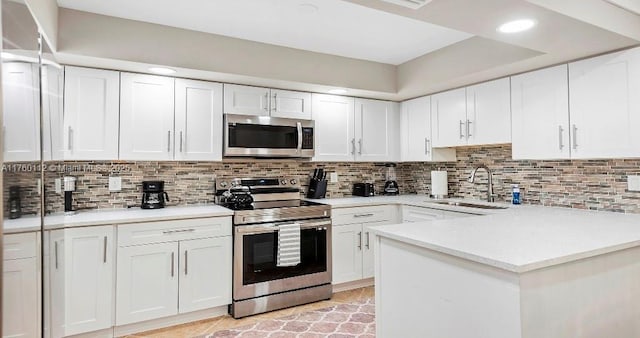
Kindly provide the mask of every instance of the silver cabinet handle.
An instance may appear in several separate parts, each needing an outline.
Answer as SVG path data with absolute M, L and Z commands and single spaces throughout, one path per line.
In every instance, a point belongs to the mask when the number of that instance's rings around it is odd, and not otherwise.
M 277 93 L 274 93 L 273 98 L 273 111 L 276 112 L 277 112 Z
M 474 135 L 470 134 L 470 125 L 474 122 L 472 122 L 469 120 L 467 120 L 466 123 L 466 137 L 467 139 L 472 136 Z
M 361 155 L 362 155 L 363 141 L 362 139 L 359 139 L 359 147 L 358 154 Z
M 57 270 L 59 265 L 58 264 L 58 242 L 56 241 L 55 240 L 54 244 L 55 268 Z
M 175 263 L 174 264 L 175 258 L 175 254 L 173 251 L 171 254 L 171 277 L 174 277 L 174 273 Z
M 370 233 L 368 231 L 364 234 L 366 234 L 366 242 L 365 246 L 367 250 L 370 249 Z
M 265 104 L 263 109 L 266 111 L 269 111 L 269 92 L 267 91 L 264 96 L 265 100 Z
M 563 150 L 564 146 L 563 141 L 563 131 L 564 131 L 561 125 L 558 126 L 559 140 L 559 150 Z
M 167 151 L 170 152 L 171 150 L 171 132 L 169 129 L 168 134 Z
M 180 131 L 179 136 L 179 146 L 180 152 L 183 152 L 183 131 Z
M 577 131 L 578 129 L 576 125 L 574 123 L 573 128 L 573 148 L 574 150 L 577 149 L 578 146 L 577 141 Z
M 358 235 L 359 240 L 358 249 L 362 250 L 362 232 L 359 232 Z
M 425 155 L 428 155 L 430 152 L 430 148 L 429 150 L 430 146 L 429 148 L 430 140 L 427 138 L 425 138 Z
M 104 246 L 103 253 L 103 263 L 107 263 L 107 236 L 104 236 L 104 241 L 103 241 Z
M 459 138 L 462 139 L 465 137 L 463 133 L 463 127 L 464 123 L 461 119 L 459 122 Z
M 72 134 L 73 130 L 71 126 L 69 126 L 68 129 L 68 150 L 71 151 L 73 147 L 72 146 Z
M 185 265 L 184 272 L 186 276 L 188 273 L 188 252 L 186 249 L 184 254 L 185 256 Z
M 303 139 L 302 141 L 303 135 L 302 125 L 300 121 L 296 123 L 297 129 L 298 142 L 297 147 L 297 152 L 300 153 L 302 149 Z
M 355 138 L 354 138 L 351 140 L 352 148 L 351 154 L 354 155 L 355 155 L 355 151 L 356 147 L 355 144 Z
M 196 230 L 194 229 L 181 229 L 179 230 L 171 230 L 163 231 L 163 234 L 183 233 L 186 232 L 193 232 Z
M 370 217 L 374 215 L 373 213 L 368 213 L 366 214 L 355 214 L 354 216 L 355 218 Z

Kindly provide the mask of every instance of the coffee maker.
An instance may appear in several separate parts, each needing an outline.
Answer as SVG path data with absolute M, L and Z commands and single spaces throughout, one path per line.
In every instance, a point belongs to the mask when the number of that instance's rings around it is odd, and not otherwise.
M 386 195 L 399 195 L 399 188 L 398 184 L 396 180 L 396 175 L 395 171 L 396 163 L 385 163 L 386 170 L 385 175 L 385 183 L 383 193 Z
M 143 191 L 141 209 L 157 209 L 165 207 L 165 200 L 169 201 L 168 194 L 164 190 L 164 181 L 143 181 Z
M 22 216 L 21 204 L 20 193 L 20 186 L 11 186 L 9 189 L 9 219 L 16 219 Z

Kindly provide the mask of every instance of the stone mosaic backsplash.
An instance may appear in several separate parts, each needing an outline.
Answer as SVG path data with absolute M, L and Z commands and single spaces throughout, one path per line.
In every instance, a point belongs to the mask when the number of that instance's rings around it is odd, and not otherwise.
M 160 162 L 148 161 L 126 162 L 122 161 L 104 162 L 68 162 L 48 163 L 45 174 L 46 204 L 47 212 L 63 212 L 63 195 L 55 192 L 54 180 L 70 174 L 78 179 L 74 196 L 74 205 L 76 210 L 139 207 L 141 197 L 141 182 L 145 180 L 163 180 L 170 199 L 167 205 L 180 205 L 214 203 L 214 180 L 218 177 L 292 176 L 298 179 L 306 192 L 309 175 L 317 166 L 338 174 L 338 183 L 328 183 L 327 198 L 350 196 L 352 184 L 358 182 L 373 182 L 379 192 L 383 189 L 385 167 L 380 163 L 331 163 L 284 160 L 234 161 L 221 162 Z M 493 171 L 494 191 L 497 201 L 510 202 L 511 184 L 520 184 L 523 203 L 622 212 L 640 213 L 640 192 L 627 192 L 626 175 L 640 175 L 640 159 L 624 160 L 585 160 L 519 161 L 511 160 L 511 145 L 458 148 L 456 162 L 436 163 L 400 163 L 396 171 L 401 193 L 429 194 L 430 171 L 440 169 L 449 171 L 449 192 L 451 197 L 486 199 L 486 172 L 479 171 L 475 185 L 466 181 L 471 171 L 478 164 L 485 164 Z M 9 186 L 18 185 L 23 187 L 23 213 L 35 213 L 38 208 L 37 179 L 40 174 L 36 171 L 5 171 L 4 182 L 5 207 Z M 109 175 L 122 177 L 122 190 L 118 192 L 108 192 L 108 179 Z

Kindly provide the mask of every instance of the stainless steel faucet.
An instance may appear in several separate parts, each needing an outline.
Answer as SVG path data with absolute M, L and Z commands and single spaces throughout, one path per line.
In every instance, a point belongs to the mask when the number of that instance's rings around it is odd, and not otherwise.
M 479 169 L 485 169 L 487 173 L 488 177 L 487 202 L 494 202 L 493 186 L 492 179 L 492 171 L 485 165 L 480 165 L 473 170 L 467 182 L 474 183 L 476 174 Z

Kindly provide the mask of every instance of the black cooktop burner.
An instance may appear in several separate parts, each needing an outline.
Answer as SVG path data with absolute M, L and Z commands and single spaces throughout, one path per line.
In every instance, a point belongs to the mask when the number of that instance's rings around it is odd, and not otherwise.
M 271 201 L 255 202 L 251 204 L 247 205 L 231 204 L 222 205 L 232 210 L 252 210 L 269 209 L 291 207 L 319 206 L 320 205 L 325 205 L 321 203 L 307 201 L 303 200 L 283 200 L 279 201 Z

